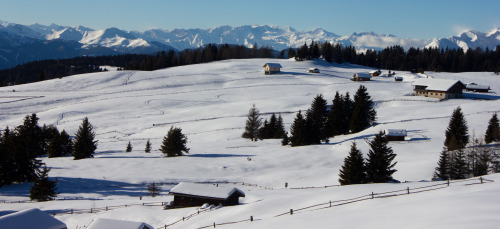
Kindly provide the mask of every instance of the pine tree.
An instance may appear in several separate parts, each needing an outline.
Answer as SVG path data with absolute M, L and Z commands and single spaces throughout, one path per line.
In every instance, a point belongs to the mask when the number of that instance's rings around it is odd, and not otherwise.
M 73 150 L 73 142 L 71 138 L 64 129 L 60 134 L 60 141 L 63 149 L 62 154 L 62 156 L 68 156 L 72 154 Z
M 367 128 L 371 125 L 373 125 L 376 119 L 376 112 L 373 107 L 374 105 L 371 99 L 371 97 L 368 93 L 366 88 L 361 84 L 354 97 L 354 108 L 350 122 L 350 131 L 353 133 L 359 132 Z
M 158 184 L 157 184 L 154 182 L 149 185 L 148 184 L 147 190 L 150 196 L 151 195 L 153 197 L 157 196 L 161 193 L 161 189 Z
M 132 148 L 133 148 L 130 141 L 129 141 L 127 145 L 126 150 L 127 153 L 132 152 Z
M 497 116 L 497 113 L 494 113 L 492 117 L 489 121 L 489 122 L 485 135 L 485 142 L 488 144 L 492 142 L 496 142 L 500 141 L 500 129 L 499 120 Z
M 313 113 L 310 108 L 306 113 L 305 124 L 305 129 L 303 134 L 304 136 L 304 140 L 303 144 L 305 145 L 320 144 L 321 142 L 320 124 L 316 122 L 318 121 L 313 117 Z
M 364 161 L 362 153 L 357 149 L 355 141 L 351 144 L 351 149 L 348 156 L 344 160 L 344 164 L 341 168 L 339 174 L 339 181 L 341 185 L 358 184 L 365 183 L 366 179 L 366 170 Z
M 56 185 L 57 181 L 50 181 L 48 178 L 48 174 L 50 170 L 50 169 L 45 166 L 41 169 L 43 170 L 37 172 L 37 176 L 32 185 L 30 191 L 30 198 L 31 200 L 42 201 L 47 201 L 52 200 L 57 196 L 56 189 Z
M 434 175 L 433 180 L 449 180 L 450 178 L 451 163 L 450 160 L 448 153 L 446 150 L 443 150 L 440 155 L 440 157 L 438 163 L 438 167 L 435 168 L 435 172 Z
M 469 173 L 466 158 L 465 152 L 461 149 L 452 152 L 451 166 L 450 171 L 450 179 L 454 180 L 459 179 L 463 179 L 468 178 Z
M 55 157 L 59 157 L 63 156 L 64 152 L 61 136 L 58 132 L 57 134 L 53 135 L 52 140 L 49 142 L 48 147 L 48 157 L 50 158 Z
M 283 135 L 286 134 L 284 128 L 283 120 L 280 114 L 279 113 L 278 118 L 275 126 L 274 137 L 276 139 L 283 138 Z
M 145 153 L 150 153 L 151 151 L 151 147 L 152 149 L 151 144 L 149 138 L 146 143 L 145 149 Z
M 350 125 L 355 105 L 353 100 L 350 97 L 350 96 L 349 92 L 346 92 L 345 96 L 341 96 L 342 103 L 343 107 L 343 119 L 341 122 L 341 127 L 340 125 L 341 133 L 344 134 L 349 134 L 350 129 Z
M 243 138 L 247 138 L 251 140 L 252 141 L 258 141 L 260 137 L 259 136 L 259 131 L 262 125 L 262 119 L 261 121 L 259 110 L 255 107 L 255 103 L 251 109 L 250 109 L 248 114 L 244 133 L 242 135 Z
M 307 118 L 309 123 L 311 123 L 313 128 L 311 134 L 313 135 L 314 143 L 320 143 L 316 140 L 324 141 L 327 139 L 326 128 L 328 114 L 327 109 L 327 101 L 323 98 L 322 94 L 318 94 L 314 99 L 311 105 L 310 114 Z
M 41 128 L 38 124 L 38 118 L 34 112 L 31 116 L 29 115 L 25 117 L 23 124 L 17 127 L 10 137 L 8 149 L 12 157 L 15 164 L 13 181 L 19 182 L 30 181 L 36 177 L 36 172 L 41 165 L 40 160 L 35 159 L 39 156 L 42 156 L 45 152 L 43 148 L 43 137 Z
M 327 137 L 332 137 L 343 134 L 342 125 L 343 125 L 344 117 L 344 104 L 342 99 L 338 91 L 337 91 L 334 98 L 332 102 L 332 105 L 330 111 L 328 112 L 326 128 L 325 132 Z
M 18 148 L 14 141 L 14 136 L 8 127 L 6 127 L 0 139 L 0 187 L 4 185 L 8 185 L 16 181 L 16 173 L 17 171 L 14 154 L 17 150 L 15 149 Z
M 75 136 L 75 140 L 73 148 L 73 155 L 75 160 L 87 158 L 92 158 L 94 153 L 97 148 L 97 141 L 94 141 L 95 133 L 94 133 L 92 124 L 90 124 L 87 117 L 85 117 Z
M 296 146 L 300 146 L 304 145 L 305 140 L 305 136 L 306 122 L 300 111 L 299 111 L 292 125 L 291 126 L 290 133 L 291 135 L 289 139 L 292 147 Z
M 290 140 L 289 139 L 288 134 L 289 133 L 285 132 L 282 137 L 282 142 L 281 140 L 282 146 L 286 146 L 286 145 L 290 144 Z
M 164 137 L 162 145 L 160 149 L 160 150 L 164 155 L 168 157 L 181 156 L 183 155 L 183 152 L 188 153 L 189 153 L 189 148 L 186 147 L 187 139 L 187 137 L 182 133 L 182 129 L 180 128 L 175 128 L 172 126 L 165 137 Z
M 460 107 L 457 107 L 453 112 L 447 129 L 445 133 L 445 140 L 444 145 L 446 146 L 448 151 L 451 151 L 465 148 L 469 141 L 468 128 L 467 123 L 462 112 Z
M 393 180 L 392 174 L 398 170 L 393 169 L 397 162 L 392 162 L 396 156 L 393 152 L 392 148 L 388 146 L 388 141 L 384 136 L 383 132 L 380 132 L 374 136 L 376 137 L 369 143 L 370 149 L 368 155 L 366 167 L 368 182 L 379 183 L 383 183 L 388 182 Z

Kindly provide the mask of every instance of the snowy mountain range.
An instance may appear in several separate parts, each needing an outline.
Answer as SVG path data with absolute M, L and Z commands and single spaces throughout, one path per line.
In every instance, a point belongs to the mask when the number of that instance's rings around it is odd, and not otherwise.
M 152 29 L 142 32 L 121 30 L 117 28 L 110 28 L 102 30 L 96 30 L 82 26 L 72 27 L 53 24 L 48 26 L 39 24 L 23 25 L 0 21 L 0 69 L 9 67 L 29 61 L 52 58 L 66 58 L 85 55 L 108 55 L 124 53 L 143 53 L 147 54 L 170 49 L 180 50 L 192 48 L 197 48 L 210 43 L 221 44 L 236 44 L 252 47 L 256 44 L 260 46 L 267 46 L 279 51 L 291 47 L 295 48 L 312 41 L 338 43 L 355 46 L 357 50 L 364 51 L 371 49 L 379 50 L 389 46 L 399 45 L 407 49 L 411 47 L 427 47 L 474 48 L 479 47 L 493 49 L 500 44 L 500 28 L 487 33 L 472 31 L 465 32 L 457 36 L 439 39 L 435 38 L 431 40 L 404 38 L 370 32 L 354 33 L 350 35 L 343 36 L 318 28 L 311 31 L 298 31 L 290 27 L 284 27 L 261 25 L 231 27 L 233 26 L 222 26 L 210 29 L 175 29 L 170 31 L 162 29 Z

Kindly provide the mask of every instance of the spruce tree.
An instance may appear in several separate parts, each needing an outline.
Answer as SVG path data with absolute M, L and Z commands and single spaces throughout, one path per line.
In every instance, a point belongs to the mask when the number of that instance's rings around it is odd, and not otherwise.
M 369 143 L 370 149 L 368 155 L 366 166 L 366 170 L 368 182 L 379 183 L 385 183 L 393 180 L 392 174 L 398 170 L 393 169 L 397 162 L 392 162 L 396 156 L 393 152 L 392 148 L 388 146 L 388 140 L 384 136 L 384 132 L 380 132 L 374 136 L 376 137 Z
M 280 114 L 279 113 L 275 128 L 274 137 L 276 139 L 283 138 L 283 135 L 286 134 L 284 128 L 283 120 Z
M 458 107 L 454 110 L 450 119 L 448 127 L 445 133 L 445 140 L 444 144 L 447 148 L 448 151 L 451 151 L 465 148 L 469 141 L 468 128 L 467 123 L 460 107 Z
M 371 125 L 373 125 L 376 119 L 376 112 L 373 107 L 374 105 L 371 99 L 371 97 L 368 93 L 366 87 L 360 85 L 354 97 L 354 107 L 351 120 L 350 121 L 350 131 L 353 133 L 359 132 L 367 128 Z
M 62 146 L 63 149 L 62 154 L 64 156 L 68 156 L 72 154 L 73 150 L 73 142 L 71 138 L 65 130 L 62 130 L 60 134 L 60 142 Z
M 497 116 L 497 113 L 494 113 L 492 117 L 489 121 L 487 129 L 485 135 L 485 142 L 488 144 L 492 142 L 496 142 L 500 141 L 500 129 L 499 120 Z
M 45 166 L 44 166 L 41 171 L 37 171 L 37 176 L 33 182 L 33 185 L 31 186 L 30 193 L 30 198 L 31 200 L 42 201 L 47 201 L 52 200 L 57 196 L 56 189 L 56 185 L 57 181 L 50 181 L 48 178 L 48 174 L 50 170 L 50 169 Z
M 152 149 L 151 144 L 149 138 L 146 143 L 145 149 L 145 153 L 150 153 L 151 151 L 151 147 Z
M 312 142 L 319 143 L 316 139 L 323 141 L 327 139 L 326 127 L 328 114 L 327 109 L 327 103 L 325 99 L 323 98 L 322 94 L 318 94 L 314 99 L 311 105 L 310 112 L 307 118 L 309 123 L 313 124 L 313 129 L 311 130 L 314 137 L 313 136 L 314 141 Z
M 338 91 L 337 91 L 332 102 L 332 105 L 330 111 L 328 112 L 326 128 L 325 132 L 327 137 L 332 137 L 343 134 L 342 126 L 344 119 L 344 105 L 340 95 Z
M 175 128 L 172 126 L 165 137 L 164 138 L 160 150 L 164 155 L 168 157 L 181 156 L 183 155 L 183 152 L 188 153 L 189 153 L 189 148 L 186 147 L 187 139 L 187 137 L 182 133 L 182 129 L 180 128 Z
M 340 125 L 341 133 L 344 134 L 349 134 L 350 128 L 350 123 L 352 118 L 355 105 L 353 100 L 350 97 L 350 96 L 349 92 L 346 92 L 345 96 L 341 96 L 342 103 L 343 107 L 342 106 L 343 115 L 343 119 L 341 122 L 341 127 Z
M 0 138 L 0 187 L 4 185 L 8 185 L 16 181 L 16 169 L 17 171 L 14 155 L 16 151 L 17 146 L 14 141 L 14 136 L 8 127 L 6 127 L 3 133 Z
M 454 180 L 459 179 L 463 179 L 468 178 L 469 174 L 466 158 L 465 152 L 461 149 L 452 152 L 451 164 L 450 173 L 450 179 Z
M 356 144 L 357 143 L 353 142 L 348 156 L 344 160 L 344 164 L 341 168 L 339 174 L 339 181 L 341 185 L 358 184 L 365 183 L 366 179 L 366 170 L 364 161 L 363 156 L 360 150 L 356 148 Z
M 160 195 L 161 191 L 161 189 L 159 185 L 154 182 L 149 185 L 148 184 L 147 190 L 149 195 L 153 197 Z
M 281 140 L 282 146 L 286 146 L 286 145 L 290 144 L 290 140 L 289 139 L 288 134 L 289 133 L 285 132 L 282 137 L 282 142 Z
M 92 158 L 94 153 L 97 148 L 97 141 L 94 140 L 95 135 L 92 124 L 90 124 L 87 117 L 85 117 L 75 136 L 75 140 L 73 148 L 73 155 L 75 160 L 87 158 Z
M 50 158 L 55 157 L 59 157 L 63 156 L 64 152 L 64 147 L 62 143 L 61 135 L 58 133 L 54 135 L 53 136 L 51 140 L 48 145 L 48 157 Z
M 258 141 L 260 137 L 259 135 L 259 131 L 262 125 L 262 120 L 261 120 L 259 111 L 254 104 L 252 108 L 249 111 L 246 122 L 245 130 L 243 134 L 242 135 L 243 138 L 247 138 L 251 140 L 252 141 Z
M 129 141 L 127 145 L 126 150 L 127 153 L 132 152 L 132 148 L 133 148 L 130 141 Z
M 296 146 L 300 146 L 304 145 L 305 140 L 305 136 L 306 122 L 300 111 L 297 114 L 295 119 L 291 126 L 290 133 L 291 135 L 289 139 L 292 147 Z
M 320 144 L 321 142 L 320 124 L 316 122 L 318 121 L 313 117 L 313 112 L 309 109 L 306 114 L 305 123 L 305 127 L 303 135 L 304 135 L 304 140 L 303 144 L 305 145 Z
M 34 112 L 31 116 L 29 115 L 25 117 L 23 124 L 17 127 L 16 130 L 11 133 L 8 149 L 12 157 L 15 164 L 13 181 L 19 182 L 30 181 L 36 177 L 36 172 L 41 165 L 41 161 L 36 159 L 37 157 L 42 156 L 45 152 L 43 148 L 43 139 L 42 130 L 38 123 L 38 118 Z
M 435 168 L 435 172 L 434 175 L 433 180 L 449 180 L 450 178 L 451 163 L 450 160 L 448 153 L 446 150 L 443 150 L 440 155 L 440 157 L 438 163 L 438 167 Z

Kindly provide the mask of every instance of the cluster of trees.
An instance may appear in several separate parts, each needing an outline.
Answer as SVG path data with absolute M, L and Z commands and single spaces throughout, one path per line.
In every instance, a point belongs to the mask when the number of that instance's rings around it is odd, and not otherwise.
M 468 133 L 468 126 L 460 107 L 457 107 L 453 112 L 447 129 L 445 135 L 444 149 L 441 153 L 433 178 L 435 180 L 463 179 L 478 176 L 486 175 L 491 171 L 496 172 L 500 171 L 500 156 L 490 147 L 485 146 L 483 140 L 479 138 L 472 138 L 472 142 L 470 142 L 470 137 Z M 496 112 L 490 120 L 485 136 L 488 144 L 494 141 L 500 141 L 500 135 L 498 134 L 500 129 Z
M 465 50 L 461 49 L 417 48 L 410 48 L 406 51 L 400 46 L 394 46 L 388 47 L 380 51 L 368 50 L 363 53 L 357 53 L 355 47 L 351 46 L 344 47 L 339 43 L 333 45 L 328 42 L 320 43 L 311 42 L 309 46 L 306 43 L 297 49 L 288 49 L 288 58 L 294 57 L 297 60 L 308 60 L 322 57 L 327 61 L 341 63 L 346 62 L 377 68 L 390 69 L 394 70 L 422 72 L 427 71 L 463 72 L 474 71 L 481 71 L 500 72 L 500 45 L 493 50 L 479 48 Z
M 348 156 L 344 159 L 344 163 L 341 168 L 339 174 L 339 181 L 341 185 L 371 183 L 375 183 L 398 182 L 392 178 L 392 174 L 397 171 L 394 167 L 397 162 L 393 162 L 396 156 L 391 147 L 388 146 L 388 141 L 384 136 L 384 132 L 379 132 L 369 144 L 371 146 L 365 163 L 362 152 L 357 147 L 356 143 L 353 142 Z
M 361 84 L 354 96 L 354 100 L 351 100 L 349 93 L 342 97 L 337 91 L 332 104 L 328 112 L 326 100 L 319 94 L 313 101 L 310 109 L 308 109 L 304 118 L 300 110 L 295 119 L 290 130 L 291 135 L 289 139 L 291 146 L 300 146 L 305 145 L 318 144 L 322 141 L 328 141 L 329 138 L 339 135 L 358 132 L 363 130 L 374 124 L 376 119 L 376 113 L 373 102 L 365 87 Z
M 278 117 L 273 113 L 268 122 L 267 118 L 262 124 L 262 120 L 260 117 L 260 113 L 254 104 L 248 113 L 244 132 L 242 135 L 243 138 L 247 138 L 252 141 L 256 141 L 264 139 L 279 139 L 283 138 L 286 134 L 284 127 L 282 118 L 279 113 Z
M 51 157 L 59 157 L 73 155 L 75 159 L 79 159 L 91 157 L 95 150 L 98 142 L 93 140 L 94 136 L 91 125 L 86 117 L 73 140 L 64 130 L 59 132 L 57 128 L 51 125 L 40 127 L 38 123 L 39 119 L 36 114 L 32 114 L 25 117 L 22 125 L 18 126 L 12 130 L 7 127 L 0 136 L 0 186 L 7 185 L 14 183 L 33 182 L 33 184 L 30 196 L 34 199 L 41 201 L 52 199 L 55 195 L 55 182 L 48 180 L 48 173 L 50 170 L 37 158 L 44 155 Z

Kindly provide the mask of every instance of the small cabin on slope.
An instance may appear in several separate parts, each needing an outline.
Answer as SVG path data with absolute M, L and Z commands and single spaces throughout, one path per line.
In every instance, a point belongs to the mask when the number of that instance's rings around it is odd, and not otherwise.
M 194 183 L 182 182 L 170 190 L 169 194 L 174 195 L 174 207 L 188 207 L 201 206 L 206 203 L 213 205 L 231 206 L 239 204 L 239 197 L 245 197 L 245 193 L 239 189 L 234 187 L 226 187 L 210 184 L 202 184 Z
M 381 75 L 381 71 L 379 70 L 372 70 L 374 71 L 370 71 L 369 74 L 372 76 L 380 76 Z
M 443 99 L 462 98 L 462 92 L 466 87 L 461 81 L 457 80 L 437 79 L 429 78 L 417 79 L 413 84 L 414 88 L 414 94 L 417 96 L 422 96 Z
M 385 138 L 389 141 L 405 141 L 405 137 L 407 136 L 407 131 L 404 129 L 387 129 L 383 132 L 385 132 Z
M 263 66 L 264 68 L 265 74 L 268 75 L 278 73 L 281 71 L 279 70 L 283 67 L 278 63 L 267 63 Z
M 371 81 L 369 80 L 373 77 L 369 74 L 365 73 L 357 73 L 353 75 L 353 79 L 350 80 L 354 81 Z
M 488 93 L 490 89 L 491 90 L 490 86 L 484 85 L 479 85 L 475 83 L 470 83 L 466 85 L 466 91 L 481 92 L 483 92 Z
M 127 221 L 123 220 L 107 219 L 99 218 L 95 220 L 89 225 L 88 229 L 115 229 L 113 228 L 120 229 L 155 229 L 155 228 L 148 224 L 141 222 Z
M 40 229 L 67 229 L 67 226 L 62 222 L 37 208 L 34 208 L 21 211 L 6 215 L 0 217 L 0 228 L 5 229 Z
M 320 70 L 317 68 L 309 68 L 308 73 L 320 73 Z

